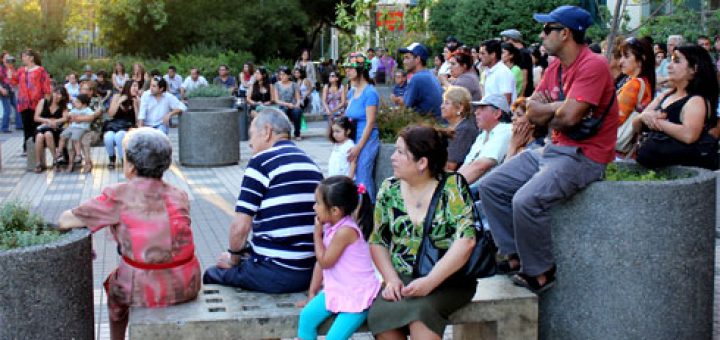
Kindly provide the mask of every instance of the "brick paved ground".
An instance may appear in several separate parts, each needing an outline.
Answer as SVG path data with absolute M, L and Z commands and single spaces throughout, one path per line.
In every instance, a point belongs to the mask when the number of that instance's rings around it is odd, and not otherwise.
M 45 172 L 40 175 L 25 171 L 25 158 L 20 155 L 22 133 L 0 134 L 0 143 L 2 151 L 2 168 L 0 172 L 0 202 L 9 199 L 18 199 L 29 202 L 35 211 L 41 213 L 48 221 L 55 221 L 61 212 L 77 205 L 81 202 L 98 194 L 107 185 L 124 181 L 121 169 L 111 170 L 107 169 L 107 158 L 104 148 L 93 148 L 93 158 L 96 165 L 91 174 Z M 177 135 L 174 129 L 171 134 L 175 149 L 175 161 L 163 179 L 189 193 L 191 204 L 191 216 L 197 254 L 203 268 L 213 265 L 217 254 L 227 248 L 228 225 L 232 215 L 244 166 L 251 155 L 246 143 L 241 143 L 241 165 L 215 168 L 188 168 L 180 166 L 177 160 Z M 102 282 L 117 263 L 116 245 L 109 233 L 102 231 L 93 235 L 93 245 L 98 257 L 93 263 L 95 298 L 96 339 L 109 339 L 109 333 L 104 294 L 102 290 Z M 310 123 L 310 135 L 316 135 L 298 143 L 318 164 L 326 172 L 330 143 L 324 138 L 320 138 L 325 122 Z M 715 339 L 720 339 L 720 318 L 716 315 L 720 308 L 719 281 L 716 274 L 715 322 Z M 367 333 L 353 337 L 357 339 L 372 339 Z M 716 260 L 715 273 L 720 273 L 720 261 Z M 450 329 L 446 338 L 452 333 Z

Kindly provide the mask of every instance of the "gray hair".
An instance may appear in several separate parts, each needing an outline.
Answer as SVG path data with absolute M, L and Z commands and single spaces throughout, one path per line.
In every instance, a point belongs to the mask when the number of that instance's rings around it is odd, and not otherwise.
M 286 134 L 289 136 L 291 129 L 291 124 L 286 114 L 278 109 L 274 108 L 266 108 L 261 110 L 258 114 L 254 119 L 252 124 L 256 129 L 264 127 L 266 125 L 270 125 L 274 134 Z
M 681 35 L 671 35 L 669 36 L 668 37 L 667 42 L 674 40 L 676 44 L 678 47 L 684 43 L 684 37 Z
M 150 178 L 162 178 L 163 174 L 169 167 L 172 161 L 172 145 L 168 137 L 162 132 L 156 129 L 146 127 L 130 130 L 123 140 L 123 145 L 127 161 L 134 165 L 138 176 Z

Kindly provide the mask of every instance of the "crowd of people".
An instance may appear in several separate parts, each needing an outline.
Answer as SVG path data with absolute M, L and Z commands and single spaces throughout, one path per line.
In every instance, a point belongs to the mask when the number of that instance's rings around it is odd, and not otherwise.
M 498 250 L 498 273 L 509 275 L 514 283 L 539 294 L 552 287 L 557 281 L 551 242 L 549 209 L 602 178 L 607 163 L 629 159 L 651 168 L 682 164 L 710 169 L 718 168 L 718 72 L 708 39 L 686 45 L 680 36 L 670 36 L 667 45 L 655 44 L 648 38 L 624 38 L 599 44 L 588 43 L 584 33 L 593 23 L 590 13 L 576 6 L 561 6 L 548 13 L 534 14 L 534 20 L 542 27 L 539 45 L 526 49 L 522 33 L 511 28 L 473 47 L 449 37 L 442 53 L 435 56 L 435 67 L 428 64 L 432 55 L 424 45 L 417 42 L 398 50 L 402 71 L 382 48 L 352 53 L 341 66 L 348 81 L 340 81 L 340 69 L 318 72 L 305 50 L 293 69 L 280 68 L 275 77 L 262 67 L 246 64 L 236 80 L 223 65 L 214 82 L 245 93 L 255 112 L 249 131 L 252 154 L 240 184 L 235 216 L 229 227 L 229 249 L 219 255 L 217 263 L 200 274 L 189 227 L 187 195 L 161 180 L 172 159 L 166 127 L 170 117 L 184 109 L 181 101 L 189 85 L 208 83 L 194 70 L 183 83 L 168 71 L 167 79 L 153 78 L 144 94 L 141 64 L 129 78 L 118 64 L 111 83 L 116 92 L 109 106 L 109 114 L 118 126 L 147 126 L 136 130 L 119 129 L 105 138 L 108 154 L 125 159 L 123 170 L 129 181 L 104 190 L 101 196 L 61 215 L 60 228 L 88 226 L 94 231 L 109 225 L 119 243 L 123 261 L 107 281 L 113 338 L 123 338 L 129 306 L 161 306 L 194 299 L 202 282 L 268 293 L 309 292 L 300 316 L 298 338 L 316 339 L 318 326 L 330 315 L 338 315 L 327 336 L 347 339 L 366 319 L 371 332 L 381 339 L 441 339 L 451 313 L 468 303 L 477 289 L 474 279 L 450 280 L 467 262 L 479 236 L 472 209 L 479 205 Z M 73 141 L 86 122 L 98 112 L 86 93 L 97 96 L 97 85 L 79 92 L 73 101 L 66 86 L 52 87 L 32 50 L 23 54 L 24 67 L 6 77 L 20 86 L 17 105 L 25 127 L 32 126 L 31 116 L 46 129 L 38 132 L 36 145 L 52 148 L 56 136 Z M 391 104 L 412 108 L 417 114 L 436 120 L 438 126 L 412 125 L 398 134 L 392 160 L 393 176 L 376 185 L 372 174 L 380 143 L 376 116 L 381 102 L 375 84 L 389 81 L 393 77 Z M 329 122 L 328 136 L 333 143 L 326 179 L 315 162 L 291 140 L 299 136 L 303 104 L 319 81 L 323 83 L 323 106 Z M 444 254 L 425 276 L 417 276 L 418 253 L 425 237 Z M 147 240 L 154 237 L 167 241 L 151 249 Z M 147 207 L 122 203 L 128 200 L 146 201 Z M 58 127 L 67 122 L 77 123 L 66 132 Z M 613 47 L 609 60 L 598 52 Z M 23 82 L 42 84 L 23 89 Z M 151 232 L 134 234 L 145 227 Z M 180 286 L 183 290 L 161 288 Z

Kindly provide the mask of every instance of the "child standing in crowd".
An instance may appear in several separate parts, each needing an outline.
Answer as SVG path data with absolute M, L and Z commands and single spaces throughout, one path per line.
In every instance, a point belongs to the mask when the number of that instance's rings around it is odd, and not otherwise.
M 351 162 L 348 161 L 348 153 L 355 145 L 354 141 L 355 135 L 355 128 L 354 124 L 350 118 L 344 116 L 335 119 L 330 129 L 329 138 L 333 145 L 332 151 L 329 158 L 328 165 L 328 176 L 343 175 L 354 178 L 356 163 L 355 161 Z
M 61 158 L 62 152 L 64 149 L 68 139 L 73 143 L 73 148 L 68 153 L 68 164 L 66 170 L 68 172 L 72 172 L 74 165 L 74 157 L 76 152 L 82 152 L 81 138 L 84 133 L 88 131 L 90 124 L 89 122 L 76 121 L 79 116 L 89 116 L 94 115 L 93 110 L 89 108 L 91 98 L 85 94 L 79 94 L 76 99 L 73 100 L 73 108 L 70 112 L 70 117 L 69 119 L 71 122 L 68 128 L 61 133 L 58 151 L 56 158 Z M 85 164 L 83 167 L 83 171 L 87 172 L 92 169 L 92 162 L 89 154 L 84 155 Z
M 338 314 L 327 335 L 327 339 L 348 339 L 365 320 L 367 316 L 368 309 L 380 288 L 380 282 L 375 274 L 366 237 L 372 229 L 372 205 L 363 185 L 357 187 L 351 179 L 345 176 L 335 176 L 327 178 L 321 182 L 315 192 L 316 201 L 314 208 L 317 215 L 315 223 L 314 239 L 315 251 L 317 261 L 308 293 L 308 303 L 301 312 L 298 328 L 298 337 L 303 340 L 317 339 L 317 328 L 322 322 L 333 314 Z M 358 206 L 357 223 L 351 216 Z M 323 291 L 315 296 L 323 283 Z

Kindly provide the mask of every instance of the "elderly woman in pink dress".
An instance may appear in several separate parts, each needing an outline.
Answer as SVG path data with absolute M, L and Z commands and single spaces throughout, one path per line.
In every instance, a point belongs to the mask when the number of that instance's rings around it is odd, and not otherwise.
M 87 226 L 93 233 L 108 226 L 119 246 L 119 251 L 122 259 L 117 269 L 110 274 L 104 284 L 107 293 L 111 334 L 111 339 L 124 339 L 130 307 L 162 307 L 195 299 L 200 288 L 200 266 L 196 258 L 190 221 L 188 196 L 185 192 L 164 182 L 161 177 L 171 164 L 172 147 L 169 138 L 159 131 L 151 128 L 141 128 L 130 131 L 124 139 L 123 144 L 125 150 L 124 173 L 128 181 L 105 188 L 100 196 L 82 203 L 79 207 L 64 212 L 59 219 L 59 228 L 66 229 Z

